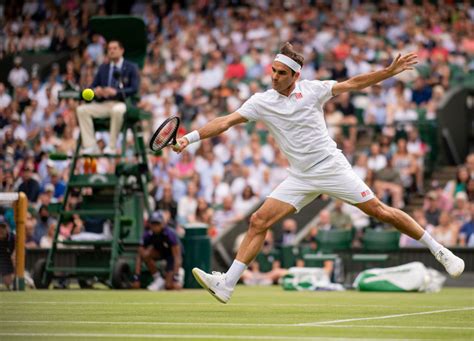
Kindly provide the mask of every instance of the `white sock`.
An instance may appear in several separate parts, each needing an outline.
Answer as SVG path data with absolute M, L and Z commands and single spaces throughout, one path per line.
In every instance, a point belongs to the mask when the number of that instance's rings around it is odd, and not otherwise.
M 241 276 L 246 269 L 247 265 L 237 260 L 234 260 L 231 266 L 228 270 L 226 274 L 226 286 L 233 288 L 235 287 Z
M 436 254 L 439 250 L 443 248 L 443 246 L 436 241 L 426 230 L 423 235 L 419 240 L 419 242 L 420 242 L 430 249 L 430 250 L 432 254 Z

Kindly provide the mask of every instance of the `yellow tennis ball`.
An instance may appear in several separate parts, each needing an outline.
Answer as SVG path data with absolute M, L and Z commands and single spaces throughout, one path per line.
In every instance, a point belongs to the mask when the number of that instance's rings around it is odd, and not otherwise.
M 82 95 L 83 99 L 87 101 L 91 101 L 94 97 L 94 91 L 92 89 L 88 88 L 82 91 Z

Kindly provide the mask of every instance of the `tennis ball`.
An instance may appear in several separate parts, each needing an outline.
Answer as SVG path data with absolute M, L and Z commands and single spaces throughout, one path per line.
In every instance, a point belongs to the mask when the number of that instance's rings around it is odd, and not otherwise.
M 91 101 L 94 97 L 94 91 L 92 89 L 88 88 L 82 91 L 82 95 L 83 99 L 87 101 Z

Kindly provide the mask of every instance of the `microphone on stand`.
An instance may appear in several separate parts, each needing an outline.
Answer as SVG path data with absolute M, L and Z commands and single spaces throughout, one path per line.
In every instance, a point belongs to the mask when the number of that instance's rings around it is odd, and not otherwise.
M 120 71 L 119 70 L 115 70 L 112 75 L 114 79 L 118 82 L 118 86 L 124 102 L 126 101 L 126 97 L 124 92 L 123 87 L 122 75 Z

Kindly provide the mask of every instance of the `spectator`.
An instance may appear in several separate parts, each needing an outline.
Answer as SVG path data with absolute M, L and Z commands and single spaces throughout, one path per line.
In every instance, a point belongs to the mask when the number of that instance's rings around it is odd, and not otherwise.
M 0 110 L 2 110 L 9 106 L 12 101 L 12 99 L 11 97 L 6 91 L 4 83 L 0 82 Z
M 283 221 L 282 226 L 282 238 L 279 244 L 284 247 L 285 246 L 292 246 L 296 244 L 297 230 L 297 224 L 296 220 L 291 218 L 288 218 Z
M 457 246 L 458 233 L 458 229 L 455 225 L 452 220 L 452 216 L 447 211 L 441 211 L 439 218 L 439 224 L 434 228 L 433 233 L 433 237 L 437 240 L 443 245 L 447 247 Z
M 319 216 L 319 220 L 316 225 L 316 227 L 317 231 L 322 230 L 329 230 L 333 228 L 335 228 L 331 225 L 330 212 L 326 209 L 324 209 L 320 211 Z
M 456 176 L 456 180 L 453 180 L 449 181 L 446 187 L 452 198 L 454 198 L 457 193 L 460 192 L 466 192 L 467 190 L 467 184 L 469 180 L 470 176 L 468 168 L 465 166 L 460 166 L 457 170 Z
M 417 173 L 417 167 L 416 160 L 413 155 L 408 152 L 406 140 L 404 138 L 400 138 L 397 142 L 397 150 L 392 159 L 393 166 L 395 170 L 397 170 L 400 176 L 403 186 L 406 190 L 410 190 L 413 184 L 413 180 Z
M 221 210 L 216 210 L 214 214 L 214 224 L 217 231 L 217 235 L 220 235 L 223 231 L 241 218 L 235 211 L 233 204 L 233 197 L 229 195 L 229 196 L 225 197 L 223 201 L 223 206 Z
M 30 202 L 36 202 L 38 198 L 40 190 L 40 186 L 38 182 L 38 181 L 33 178 L 33 169 L 28 166 L 23 170 L 22 181 L 19 187 L 18 186 L 18 191 L 24 192 Z
M 469 205 L 468 198 L 466 192 L 458 192 L 455 197 L 454 209 L 453 209 L 452 213 L 453 221 L 460 227 L 469 221 L 470 217 Z
M 330 223 L 333 228 L 338 229 L 344 229 L 349 230 L 352 228 L 352 224 L 351 217 L 347 214 L 342 211 L 343 201 L 339 200 L 334 201 L 334 205 L 333 209 L 330 214 Z
M 155 206 L 155 210 L 168 211 L 170 214 L 170 219 L 169 224 L 174 227 L 176 223 L 178 208 L 178 203 L 174 200 L 173 196 L 172 185 L 168 183 L 163 185 L 163 189 L 162 196 L 160 200 L 156 201 Z
M 388 201 L 391 200 L 393 207 L 399 208 L 403 208 L 405 204 L 403 199 L 404 195 L 404 190 L 401 178 L 399 172 L 393 168 L 392 163 L 392 159 L 388 159 L 386 167 L 374 173 L 374 189 L 377 197 L 384 201 Z
M 387 166 L 387 159 L 386 155 L 382 154 L 380 150 L 380 145 L 377 143 L 372 143 L 370 146 L 370 152 L 367 163 L 369 169 L 373 172 L 377 172 L 383 169 Z
M 427 195 L 425 199 L 424 209 L 425 215 L 425 217 L 428 223 L 434 226 L 436 226 L 439 224 L 439 220 L 441 212 L 439 208 L 437 200 L 438 198 L 436 192 L 430 191 Z
M 237 215 L 239 215 L 243 219 L 252 209 L 254 207 L 260 202 L 259 198 L 255 195 L 250 185 L 246 185 L 241 195 L 237 196 L 237 197 L 234 203 L 234 209 Z
M 13 282 L 14 276 L 14 261 L 15 257 L 14 253 L 15 247 L 15 235 L 10 232 L 8 225 L 4 217 L 0 215 L 0 274 L 2 278 L 3 282 L 7 289 L 9 289 Z
M 162 214 L 158 212 L 154 212 L 150 218 L 149 224 L 150 228 L 144 235 L 140 246 L 138 252 L 135 270 L 135 275 L 134 280 L 138 283 L 141 272 L 141 265 L 144 261 L 153 277 L 153 282 L 147 288 L 151 291 L 156 291 L 164 289 L 171 290 L 178 290 L 182 288 L 182 260 L 182 247 L 178 237 L 173 229 L 167 226 L 166 222 Z M 165 260 L 166 264 L 164 274 L 164 280 L 161 276 L 156 266 L 156 260 Z
M 28 81 L 29 77 L 28 73 L 24 67 L 22 67 L 22 58 L 18 56 L 14 58 L 14 68 L 10 70 L 8 77 L 8 80 L 11 86 L 16 89 L 16 88 L 25 86 Z
M 459 232 L 459 245 L 461 246 L 474 247 L 474 202 L 469 203 L 470 213 L 470 218 L 461 228 Z
M 195 182 L 189 182 L 187 186 L 187 191 L 186 195 L 179 200 L 178 205 L 178 210 L 177 215 L 179 224 L 182 225 L 192 220 L 192 216 L 193 217 L 197 208 L 197 188 Z

